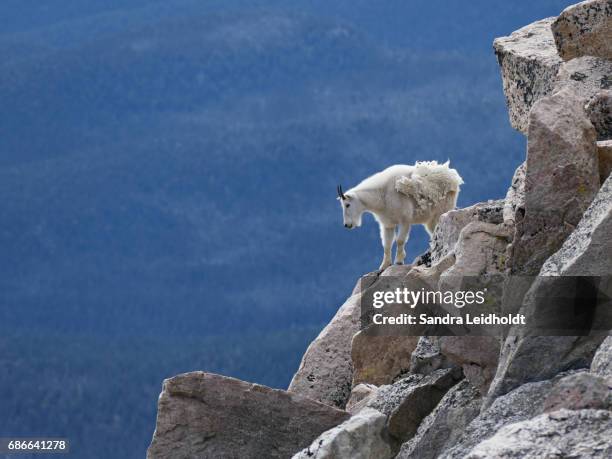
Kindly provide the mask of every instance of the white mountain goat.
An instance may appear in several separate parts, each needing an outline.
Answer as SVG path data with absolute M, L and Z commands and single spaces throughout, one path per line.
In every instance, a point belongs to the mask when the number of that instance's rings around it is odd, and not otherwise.
M 384 253 L 383 259 L 379 269 L 383 270 L 391 264 L 391 251 L 396 229 L 397 227 L 395 264 L 403 264 L 406 256 L 404 247 L 409 235 L 411 224 L 423 224 L 431 236 L 438 222 L 440 215 L 455 208 L 460 188 L 463 181 L 456 170 L 449 168 L 449 161 L 441 165 L 434 161 L 430 162 L 418 162 L 414 165 L 395 165 L 371 176 L 346 192 L 342 192 L 342 187 L 338 186 L 338 198 L 342 207 L 344 226 L 349 229 L 361 226 L 363 213 L 368 212 L 372 214 L 379 224 Z

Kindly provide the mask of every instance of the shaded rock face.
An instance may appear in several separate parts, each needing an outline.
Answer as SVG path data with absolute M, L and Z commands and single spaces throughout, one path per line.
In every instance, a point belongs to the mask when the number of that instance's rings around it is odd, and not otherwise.
M 480 413 L 467 427 L 452 447 L 441 454 L 440 458 L 462 459 L 480 442 L 492 436 L 502 427 L 509 424 L 522 421 L 538 415 L 543 412 L 546 397 L 556 383 L 566 375 L 559 375 L 551 380 L 529 383 L 523 385 L 505 395 L 499 397 L 488 407 L 482 407 Z
M 612 380 L 608 381 L 603 377 L 586 372 L 582 372 L 565 377 L 558 381 L 547 396 L 543 408 L 545 412 L 556 411 L 560 409 L 569 409 L 573 410 L 588 409 L 608 409 L 612 408 Z
M 591 370 L 594 374 L 608 378 L 612 378 L 612 336 L 608 336 L 602 343 L 596 352 L 591 364 Z
M 562 61 L 557 52 L 552 32 L 550 26 L 556 18 L 548 18 L 534 23 L 515 31 L 508 37 L 502 37 L 495 39 L 493 45 L 501 71 L 504 92 L 509 112 L 510 122 L 513 128 L 527 134 L 529 112 L 534 103 L 541 98 L 551 93 L 554 85 L 554 80 Z
M 567 60 L 577 57 L 586 56 L 595 56 L 612 60 L 612 0 L 589 0 L 567 7 L 552 24 L 551 28 L 558 51 L 562 59 Z
M 435 230 L 430 243 L 430 254 L 431 264 L 436 264 L 454 250 L 460 234 L 464 227 L 471 222 L 477 221 L 486 223 L 497 224 L 503 222 L 503 201 L 497 200 L 478 203 L 469 207 L 450 211 L 442 215 Z
M 538 381 L 547 379 L 564 370 L 585 368 L 589 366 L 595 352 L 603 336 L 586 337 L 578 336 L 530 336 L 521 338 L 510 336 L 506 340 L 495 376 L 487 394 L 486 405 L 496 398 L 529 381 Z
M 412 375 L 393 384 L 380 387 L 373 398 L 368 402 L 367 406 L 375 409 L 388 416 L 387 427 L 389 434 L 400 444 L 413 436 L 422 420 L 433 410 L 444 395 L 461 377 L 460 371 L 453 369 L 441 369 L 426 376 L 420 375 Z
M 612 139 L 612 89 L 598 91 L 589 101 L 585 107 L 586 112 L 598 135 L 598 140 L 607 140 Z
M 366 408 L 343 423 L 324 433 L 316 439 L 309 447 L 294 455 L 292 459 L 338 459 L 342 458 L 361 459 L 387 459 L 393 457 L 394 453 L 388 441 L 385 428 L 386 416 L 378 411 L 370 408 Z
M 562 410 L 541 415 L 533 419 L 506 426 L 491 438 L 477 445 L 466 457 L 470 459 L 509 458 L 544 458 L 551 457 L 580 458 L 607 458 L 612 457 L 612 444 L 609 440 L 612 436 L 612 420 L 610 411 L 600 410 L 584 410 L 576 411 Z
M 603 184 L 606 180 L 612 173 L 612 140 L 603 141 L 597 142 L 597 148 L 599 160 L 599 166 L 600 182 Z
M 275 458 L 287 458 L 308 445 L 317 436 L 347 419 L 350 415 L 345 412 L 291 393 L 204 372 L 194 372 L 176 376 L 166 380 L 159 400 L 156 430 L 147 455 L 150 459 L 223 457 L 228 458 L 262 457 Z
M 550 289 L 554 290 L 557 280 L 554 276 L 566 276 L 589 275 L 593 276 L 608 275 L 612 270 L 612 258 L 609 254 L 612 243 L 612 178 L 608 178 L 599 191 L 586 211 L 578 225 L 559 250 L 546 261 L 540 272 L 541 277 L 531 286 L 521 310 L 528 316 L 533 317 L 547 312 L 537 310 L 537 303 L 533 300 Z M 526 382 L 547 379 L 563 370 L 588 367 L 598 346 L 605 336 L 510 336 L 506 339 L 501 353 L 499 365 L 488 395 L 489 401 Z
M 434 459 L 443 451 L 453 446 L 463 432 L 464 428 L 479 414 L 481 401 L 480 393 L 467 380 L 463 380 L 449 390 L 437 406 L 423 421 L 414 437 L 407 442 L 403 444 L 396 459 Z
M 409 371 L 412 353 L 416 347 L 419 337 L 413 336 L 370 336 L 360 331 L 353 337 L 351 354 L 353 366 L 353 387 L 363 382 L 377 385 L 390 384 L 400 375 Z
M 546 259 L 558 249 L 577 224 L 599 188 L 599 178 L 595 130 L 584 112 L 581 100 L 571 90 L 567 89 L 537 101 L 530 113 L 525 189 L 525 217 L 516 227 L 511 258 L 511 269 L 514 274 L 536 275 Z
M 540 275 L 544 276 L 575 275 L 585 275 L 602 276 L 609 275 L 612 270 L 612 261 L 609 250 L 612 245 L 612 176 L 608 178 L 601 187 L 576 228 L 564 243 L 560 250 L 550 257 L 543 266 Z
M 486 394 L 489 386 L 495 374 L 499 356 L 500 345 L 499 338 L 486 336 L 445 336 L 440 338 L 440 348 L 442 353 L 452 362 L 460 366 L 467 380 L 482 394 Z

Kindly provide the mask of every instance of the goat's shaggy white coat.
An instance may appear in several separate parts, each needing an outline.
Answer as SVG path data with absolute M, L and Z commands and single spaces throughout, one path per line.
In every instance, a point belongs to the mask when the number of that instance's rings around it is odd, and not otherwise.
M 456 170 L 449 167 L 449 161 L 443 164 L 432 162 L 418 162 L 414 165 L 395 165 L 371 176 L 346 192 L 339 198 L 343 211 L 344 227 L 352 228 L 361 226 L 363 212 L 372 213 L 379 224 L 384 251 L 384 256 L 379 269 L 383 270 L 391 264 L 391 250 L 394 238 L 396 239 L 396 264 L 403 264 L 406 256 L 404 248 L 412 224 L 423 224 L 431 236 L 442 214 L 455 208 L 462 180 Z

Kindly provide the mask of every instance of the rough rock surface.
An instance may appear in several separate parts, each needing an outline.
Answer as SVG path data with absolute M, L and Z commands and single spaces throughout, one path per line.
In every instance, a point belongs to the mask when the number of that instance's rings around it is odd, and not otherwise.
M 504 199 L 503 216 L 503 222 L 509 226 L 514 226 L 517 220 L 521 220 L 524 214 L 525 198 L 525 174 L 526 164 L 524 161 L 515 171 L 511 184 Z
M 550 276 L 557 275 L 590 275 L 599 276 L 609 275 L 612 271 L 612 261 L 609 250 L 612 245 L 612 177 L 609 177 L 601 187 L 576 228 L 563 245 L 561 249 L 548 259 L 542 268 L 540 275 Z
M 591 370 L 594 374 L 608 378 L 612 378 L 612 336 L 608 336 L 602 343 L 596 352 L 591 365 Z
M 388 416 L 387 427 L 390 434 L 400 444 L 413 436 L 422 420 L 433 410 L 444 395 L 460 378 L 460 372 L 455 369 L 440 369 L 426 376 L 420 375 L 412 375 L 393 384 L 380 387 L 373 398 L 368 402 L 367 406 L 375 409 Z
M 461 230 L 469 223 L 475 221 L 497 224 L 503 222 L 503 201 L 499 200 L 495 201 L 489 201 L 475 204 L 469 207 L 450 211 L 442 215 L 432 237 L 430 244 L 431 263 L 436 264 L 450 253 L 454 251 L 456 242 L 458 241 Z
M 353 368 L 353 386 L 363 383 L 368 383 L 376 385 L 390 384 L 398 376 L 408 371 L 410 367 L 411 355 L 416 347 L 419 337 L 413 336 L 370 336 L 360 331 L 353 337 L 351 353 Z
M 612 408 L 612 380 L 606 380 L 606 378 L 586 372 L 582 372 L 567 376 L 558 381 L 547 396 L 543 407 L 545 412 L 556 411 L 560 409 L 569 409 L 573 410 L 588 409 L 608 409 Z
M 528 119 L 529 111 L 536 101 L 552 92 L 555 77 L 562 62 L 558 55 L 553 36 L 550 26 L 555 18 L 548 18 L 531 24 L 513 32 L 510 36 L 497 38 L 493 45 L 501 71 L 504 92 L 509 110 L 510 123 L 513 127 L 527 135 Z
M 562 59 L 567 60 L 582 56 L 595 56 L 603 58 L 612 59 L 612 0 L 589 0 L 570 6 L 564 10 L 552 24 L 551 28 L 558 51 Z
M 341 424 L 325 432 L 313 441 L 311 445 L 293 456 L 293 459 L 385 459 L 393 457 L 393 451 L 388 441 L 385 428 L 386 416 L 377 410 L 370 408 L 365 408 Z
M 346 411 L 352 414 L 356 413 L 367 404 L 371 397 L 373 397 L 377 389 L 377 386 L 370 384 L 358 384 L 352 388 L 350 396 L 346 406 Z
M 506 225 L 474 221 L 466 225 L 461 231 L 455 247 L 456 262 L 440 276 L 440 287 L 445 290 L 461 290 L 465 288 L 466 276 L 474 276 L 469 279 L 472 288 L 475 281 L 484 289 L 492 274 L 503 273 L 506 267 L 506 250 L 511 238 L 510 228 Z M 482 336 L 444 336 L 439 339 L 441 353 L 454 363 L 462 367 L 465 377 L 484 394 L 487 390 L 496 370 L 500 345 L 498 338 Z M 479 309 L 473 308 L 469 311 L 473 314 L 495 312 L 495 305 L 487 303 Z M 502 293 L 490 288 L 489 293 L 501 302 Z M 456 313 L 455 307 L 451 305 L 449 313 Z
M 417 346 L 411 356 L 410 373 L 427 375 L 438 369 L 451 368 L 457 366 L 449 360 L 446 356 L 441 353 L 439 343 L 439 337 L 434 337 L 423 336 L 419 338 Z
M 531 300 L 541 294 L 538 289 L 553 289 L 557 279 L 552 276 L 606 276 L 612 272 L 612 259 L 609 255 L 612 244 L 612 176 L 604 183 L 578 225 L 559 250 L 548 259 L 540 271 L 540 277 L 531 288 L 521 309 L 525 314 L 533 316 L 539 312 L 535 308 L 536 303 Z M 574 368 L 585 368 L 589 366 L 596 350 L 605 336 L 594 335 L 587 336 L 509 336 L 504 343 L 499 365 L 488 394 L 489 402 L 496 397 L 526 382 L 547 379 L 561 371 Z
M 442 353 L 452 362 L 462 367 L 464 375 L 469 382 L 478 389 L 481 394 L 486 394 L 489 386 L 495 374 L 498 362 L 500 345 L 498 337 L 484 336 L 445 336 L 440 338 L 440 348 Z
M 602 185 L 612 172 L 612 140 L 603 141 L 597 142 L 597 148 L 599 160 L 599 167 L 600 181 Z
M 583 410 L 577 411 L 561 410 L 555 412 L 544 414 L 532 419 L 507 426 L 503 428 L 494 436 L 475 447 L 466 457 L 470 459 L 509 458 L 605 458 L 612 457 L 612 420 L 610 411 L 600 410 Z
M 488 395 L 490 400 L 528 381 L 535 381 L 549 378 L 562 370 L 587 367 L 590 363 L 594 353 L 603 337 L 596 336 L 511 336 L 506 339 L 497 372 Z M 612 179 L 608 178 L 599 191 L 576 228 L 558 251 L 546 261 L 540 272 L 541 276 L 609 275 L 612 270 L 612 258 L 608 255 L 612 244 Z M 554 289 L 554 283 L 558 280 L 553 277 L 544 277 L 537 280 L 531 288 L 521 309 L 527 315 L 533 316 L 541 312 L 536 310 L 532 297 L 542 296 L 542 289 Z
M 585 109 L 590 120 L 597 132 L 598 140 L 608 140 L 612 139 L 612 90 L 607 89 L 597 92 L 589 101 L 585 107 Z
M 547 258 L 559 249 L 561 245 L 577 224 L 599 188 L 599 178 L 595 130 L 584 112 L 581 100 L 569 88 L 539 100 L 534 106 L 530 114 L 525 189 L 525 217 L 517 226 L 513 243 L 513 251 L 511 263 L 512 272 L 516 274 L 536 275 Z
M 329 405 L 344 408 L 350 394 L 352 378 L 351 345 L 352 338 L 359 329 L 360 303 L 361 294 L 357 293 L 348 298 L 338 311 L 334 317 L 309 346 L 303 357 L 299 368 L 289 386 L 288 390 Z
M 286 458 L 305 447 L 321 433 L 346 420 L 350 416 L 346 412 L 308 399 L 302 396 L 218 375 L 201 372 L 195 372 L 179 375 L 164 381 L 163 390 L 159 400 L 156 430 L 147 455 L 150 459 L 222 457 L 229 458 L 262 457 Z
M 463 459 L 472 448 L 482 441 L 492 436 L 502 427 L 509 424 L 529 419 L 542 413 L 546 396 L 558 381 L 567 375 L 563 374 L 549 380 L 525 384 L 505 395 L 499 397 L 488 407 L 483 407 L 479 415 L 467 426 L 459 439 L 452 448 L 445 451 L 440 457 L 444 458 Z
M 396 459 L 434 459 L 443 451 L 453 446 L 462 433 L 464 428 L 479 414 L 480 407 L 482 400 L 478 391 L 467 380 L 463 380 L 449 390 L 432 413 L 425 418 L 419 427 L 415 436 L 403 445 Z
M 441 279 L 446 279 L 445 285 L 453 278 L 460 279 L 464 276 L 477 276 L 484 273 L 489 274 L 504 272 L 506 266 L 505 257 L 506 248 L 510 241 L 512 234 L 506 225 L 489 223 L 478 221 L 474 221 L 467 224 L 461 231 L 455 249 L 456 260 L 453 266 L 442 274 Z
M 600 336 L 587 337 L 575 336 L 530 336 L 519 338 L 511 335 L 506 340 L 497 371 L 489 390 L 485 404 L 489 404 L 493 400 L 528 381 L 538 381 L 547 379 L 563 370 L 587 368 L 599 343 L 604 338 Z
M 573 59 L 562 64 L 556 77 L 553 92 L 554 93 L 564 89 L 569 88 L 580 98 L 584 106 L 588 103 L 603 90 L 612 88 L 612 61 L 588 56 Z

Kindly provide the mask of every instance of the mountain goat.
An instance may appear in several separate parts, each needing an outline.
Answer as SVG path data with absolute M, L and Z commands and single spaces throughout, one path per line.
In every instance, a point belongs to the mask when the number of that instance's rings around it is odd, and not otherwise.
M 349 229 L 361 226 L 363 213 L 368 212 L 372 214 L 379 224 L 384 256 L 379 269 L 383 270 L 391 264 L 391 250 L 397 227 L 395 264 L 403 264 L 406 256 L 404 247 L 409 235 L 411 224 L 423 224 L 431 236 L 438 222 L 440 215 L 455 208 L 460 188 L 463 181 L 455 169 L 449 168 L 449 161 L 443 164 L 432 162 L 418 162 L 414 165 L 394 165 L 365 179 L 355 187 L 345 192 L 338 186 L 338 199 L 342 207 L 344 226 Z

